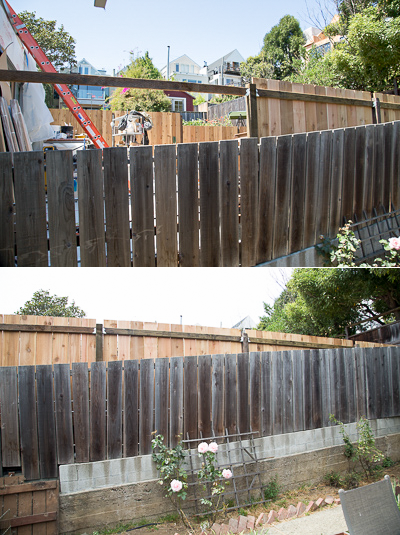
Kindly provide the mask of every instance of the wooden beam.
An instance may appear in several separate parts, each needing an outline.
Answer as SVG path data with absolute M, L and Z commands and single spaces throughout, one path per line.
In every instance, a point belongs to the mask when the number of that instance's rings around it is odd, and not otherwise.
M 249 337 L 249 344 L 257 344 L 270 345 L 287 346 L 299 348 L 311 348 L 318 349 L 323 348 L 332 349 L 340 347 L 353 347 L 354 344 L 339 345 L 334 343 L 332 344 L 312 342 L 299 341 L 291 340 L 286 340 L 270 338 L 255 338 Z
M 0 331 L 27 332 L 39 332 L 60 333 L 83 334 L 94 334 L 95 332 L 94 328 L 89 327 L 75 326 L 66 326 L 44 325 L 17 324 L 8 324 L 0 323 Z
M 125 329 L 112 328 L 105 328 L 105 333 L 109 335 L 111 334 L 116 335 L 137 336 L 154 337 L 167 338 L 192 339 L 218 341 L 226 341 L 241 342 L 241 336 L 224 335 L 208 334 L 200 333 L 178 332 L 148 330 Z
M 57 520 L 57 511 L 51 512 L 43 513 L 32 515 L 22 517 L 18 517 L 10 519 L 10 526 L 13 527 L 24 526 L 28 525 L 41 523 L 55 521 Z
M 44 481 L 27 483 L 17 484 L 9 486 L 4 486 L 0 487 L 0 496 L 10 495 L 15 494 L 28 492 L 32 492 L 46 490 L 56 489 L 58 485 L 58 480 L 52 480 L 50 481 Z

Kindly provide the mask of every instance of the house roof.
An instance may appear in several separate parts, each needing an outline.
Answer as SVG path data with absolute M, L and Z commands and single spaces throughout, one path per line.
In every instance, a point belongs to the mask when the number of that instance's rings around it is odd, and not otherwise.
M 218 66 L 221 65 L 222 61 L 222 60 L 227 61 L 229 60 L 230 56 L 236 52 L 240 57 L 241 58 L 240 61 L 245 61 L 244 59 L 238 51 L 239 50 L 235 49 L 234 50 L 220 58 L 215 61 L 207 66 L 208 71 L 209 70 L 212 70 Z
M 200 68 L 200 65 L 185 54 L 175 59 L 169 61 L 171 62 L 168 63 L 172 64 L 176 62 L 180 62 L 185 59 L 189 60 L 192 63 L 196 65 Z M 167 68 L 167 64 L 161 69 L 162 70 L 163 70 Z
M 257 325 L 250 316 L 246 316 L 246 317 L 233 326 L 232 328 L 243 329 L 252 329 L 257 327 Z

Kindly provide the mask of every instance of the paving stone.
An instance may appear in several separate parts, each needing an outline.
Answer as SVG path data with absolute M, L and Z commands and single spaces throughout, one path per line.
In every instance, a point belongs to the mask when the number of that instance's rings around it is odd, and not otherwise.
M 297 508 L 292 505 L 291 504 L 288 508 L 287 513 L 287 518 L 289 519 L 297 516 Z
M 271 510 L 268 514 L 267 519 L 265 523 L 268 524 L 272 524 L 278 517 L 278 515 L 276 511 L 275 510 Z
M 326 505 L 332 505 L 334 501 L 334 498 L 331 496 L 327 496 L 324 501 Z
M 248 515 L 247 518 L 247 529 L 249 530 L 253 530 L 255 525 L 255 517 L 250 515 Z
M 324 499 L 322 498 L 318 498 L 315 503 L 316 503 L 317 508 L 321 507 L 324 503 Z
M 304 514 L 306 514 L 316 509 L 315 503 L 314 501 L 310 501 L 307 506 L 304 512 Z
M 211 528 L 212 532 L 216 535 L 220 535 L 221 527 L 221 525 L 217 523 L 214 523 Z
M 256 527 L 263 523 L 264 513 L 261 513 L 257 519 L 255 523 L 255 525 Z
M 286 509 L 282 507 L 278 512 L 278 520 L 281 521 L 286 519 L 287 517 L 287 511 Z
M 335 503 L 339 505 L 341 502 L 340 498 L 336 498 L 334 501 Z
M 238 533 L 241 533 L 247 529 L 247 517 L 241 515 L 240 517 L 239 515 L 238 523 L 237 527 Z
M 296 507 L 297 515 L 298 517 L 302 515 L 305 511 L 306 510 L 306 506 L 303 502 L 299 502 Z
M 238 533 L 238 519 L 234 518 L 231 518 L 229 521 L 229 526 L 231 533 L 236 534 Z
M 231 531 L 229 526 L 225 524 L 222 524 L 220 528 L 220 535 L 225 535 L 229 533 Z

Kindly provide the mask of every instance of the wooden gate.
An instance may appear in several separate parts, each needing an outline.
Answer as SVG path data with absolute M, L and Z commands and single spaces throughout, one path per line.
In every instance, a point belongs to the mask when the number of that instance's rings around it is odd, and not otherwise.
M 22 475 L 0 478 L 0 535 L 39 535 L 43 534 L 50 535 L 58 535 L 59 484 L 57 480 L 50 480 L 25 483 Z

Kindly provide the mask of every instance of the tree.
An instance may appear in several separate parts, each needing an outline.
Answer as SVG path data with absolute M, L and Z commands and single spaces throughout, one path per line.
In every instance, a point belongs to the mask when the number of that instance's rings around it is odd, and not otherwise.
M 240 70 L 242 78 L 244 83 L 250 83 L 252 77 L 258 78 L 271 79 L 274 74 L 274 68 L 272 63 L 268 63 L 266 59 L 261 52 L 258 56 L 251 56 L 244 62 L 240 63 Z
M 292 75 L 300 69 L 304 52 L 305 39 L 299 23 L 297 19 L 290 15 L 286 15 L 264 37 L 264 44 L 261 53 L 263 59 L 265 63 L 272 65 L 272 78 L 281 80 L 286 79 Z
M 39 290 L 34 293 L 32 299 L 26 302 L 15 314 L 22 315 L 50 316 L 61 317 L 85 317 L 85 312 L 76 305 L 74 301 L 68 307 L 68 297 L 51 296 L 48 290 Z
M 266 315 L 260 318 L 259 328 L 263 330 L 320 336 L 345 336 L 346 330 L 350 334 L 364 331 L 372 327 L 400 317 L 399 311 L 380 318 L 375 318 L 375 316 L 392 310 L 400 306 L 400 270 L 376 268 L 353 269 L 327 268 L 296 269 L 282 293 L 275 301 L 273 306 L 263 303 Z M 362 321 L 360 325 L 352 325 Z
M 112 110 L 122 110 L 126 111 L 130 110 L 143 111 L 169 111 L 171 106 L 171 102 L 163 92 L 159 90 L 150 90 L 126 88 L 118 88 L 113 94 L 110 99 L 110 105 Z M 147 51 L 144 56 L 134 58 L 131 52 L 131 62 L 121 75 L 122 76 L 128 78 L 155 79 L 162 79 L 161 73 L 154 65 Z

